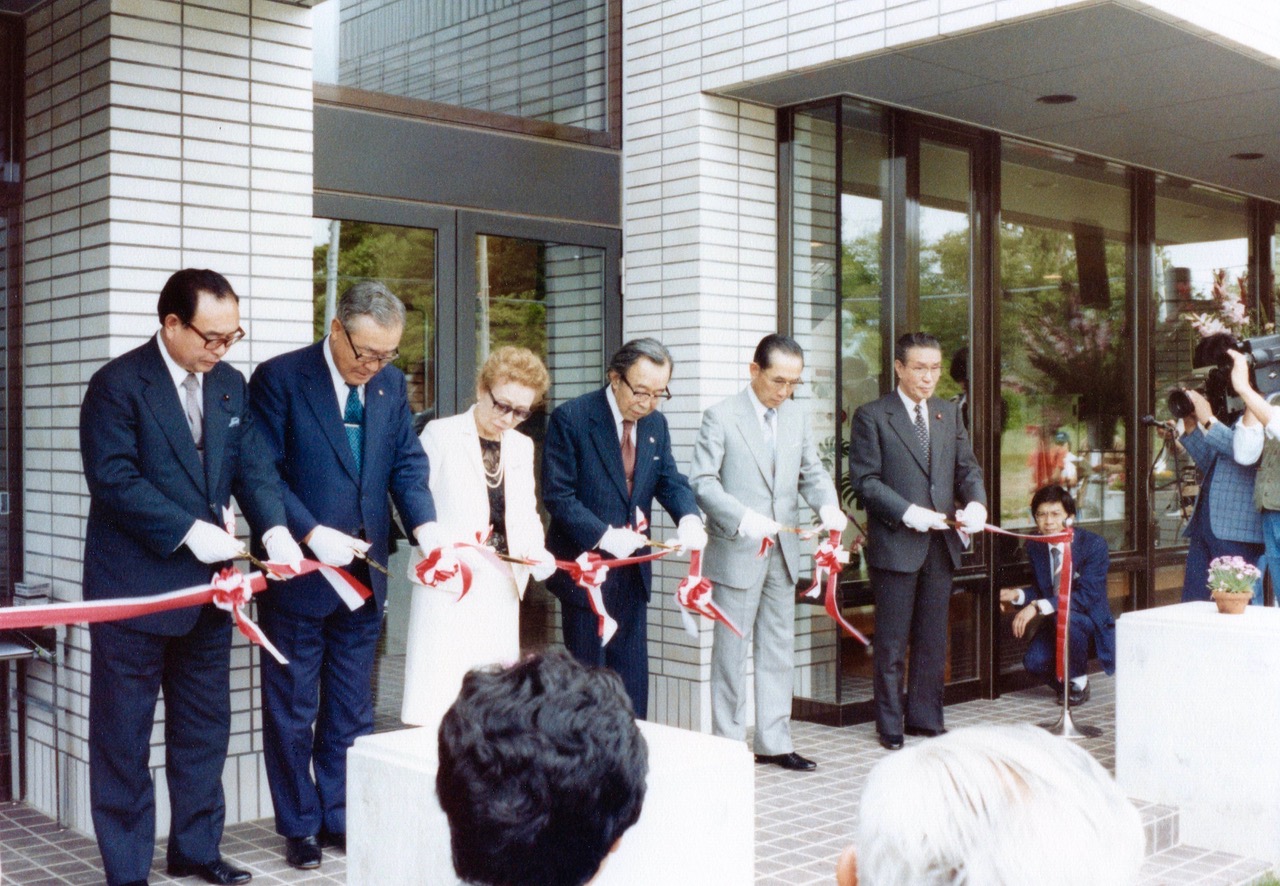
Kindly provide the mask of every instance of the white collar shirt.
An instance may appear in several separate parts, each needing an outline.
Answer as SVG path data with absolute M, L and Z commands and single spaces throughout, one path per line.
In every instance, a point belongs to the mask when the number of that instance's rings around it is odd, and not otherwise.
M 332 351 L 332 334 L 324 338 L 323 351 L 324 357 L 330 373 L 336 399 L 337 406 L 340 414 L 344 414 L 349 393 L 349 386 L 342 376 L 336 365 Z M 356 386 L 362 405 L 365 401 L 365 385 Z

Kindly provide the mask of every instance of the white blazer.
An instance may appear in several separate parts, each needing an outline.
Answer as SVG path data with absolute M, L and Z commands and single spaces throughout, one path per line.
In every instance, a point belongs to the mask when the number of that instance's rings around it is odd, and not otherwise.
M 488 495 L 484 474 L 479 437 L 473 414 L 475 406 L 461 414 L 428 422 L 419 438 L 431 464 L 429 486 L 434 500 L 438 520 L 446 532 L 453 536 L 474 540 L 477 532 L 484 532 L 491 524 Z M 511 556 L 524 556 L 545 548 L 544 529 L 537 509 L 533 463 L 533 442 L 528 436 L 509 428 L 502 436 L 506 517 L 505 530 Z M 528 567 L 510 563 L 518 594 L 523 595 L 529 576 Z

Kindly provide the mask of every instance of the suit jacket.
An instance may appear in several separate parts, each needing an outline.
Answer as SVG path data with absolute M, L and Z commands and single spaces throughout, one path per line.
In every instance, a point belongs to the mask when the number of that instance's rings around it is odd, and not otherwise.
M 473 540 L 491 525 L 488 491 L 485 479 L 480 444 L 472 407 L 467 412 L 428 423 L 419 438 L 431 465 L 430 488 L 439 520 L 444 530 L 460 539 Z M 505 532 L 509 551 L 514 557 L 536 552 L 544 547 L 544 531 L 537 507 L 533 465 L 534 447 L 531 439 L 514 428 L 503 432 L 501 442 L 504 471 L 505 525 L 493 528 Z M 511 563 L 517 590 L 523 595 L 529 576 L 529 567 Z M 476 557 L 480 554 L 460 549 L 458 557 Z
M 620 442 L 604 387 L 562 404 L 551 415 L 544 446 L 542 470 L 543 501 L 551 517 L 546 546 L 558 559 L 574 559 L 585 551 L 594 550 L 607 528 L 636 524 L 636 508 L 650 521 L 655 497 L 676 521 L 699 511 L 687 479 L 678 472 L 672 452 L 666 418 L 655 410 L 636 424 L 636 461 L 632 494 L 627 492 Z M 648 601 L 651 587 L 651 567 L 646 563 L 632 569 L 610 570 L 604 586 L 606 607 L 611 594 L 620 592 L 629 575 L 639 575 L 640 590 Z M 548 588 L 564 602 L 584 609 L 587 605 L 585 597 L 568 576 L 558 570 L 548 582 Z
M 1261 517 L 1254 502 L 1254 488 L 1258 465 L 1240 465 L 1234 459 L 1233 430 L 1221 422 L 1214 422 L 1207 431 L 1196 429 L 1181 437 L 1179 441 L 1190 455 L 1202 473 L 1207 474 L 1212 468 L 1213 474 L 1208 492 L 1210 529 L 1217 539 L 1257 544 L 1263 544 Z M 1193 528 L 1194 514 L 1184 530 L 1184 537 L 1188 537 Z
M 1107 577 L 1109 566 L 1109 553 L 1105 540 L 1096 534 L 1083 529 L 1076 528 L 1071 546 L 1072 562 L 1072 588 L 1071 607 L 1072 619 L 1083 618 L 1089 622 L 1099 658 L 1108 674 L 1113 673 L 1115 668 L 1115 624 L 1107 596 Z M 1058 589 L 1052 582 L 1048 544 L 1029 542 L 1027 546 L 1027 554 L 1033 573 L 1033 585 L 1024 589 L 1028 603 L 1042 598 L 1057 606 Z
M 428 460 L 413 432 L 403 372 L 387 365 L 365 385 L 365 399 L 362 470 L 357 474 L 330 372 L 324 357 L 322 341 L 268 360 L 257 368 L 250 381 L 253 410 L 277 469 L 290 532 L 300 541 L 319 524 L 370 542 L 369 557 L 386 565 L 391 521 L 388 491 L 408 529 L 435 519 L 435 510 L 428 487 Z M 313 574 L 274 584 L 262 597 L 269 606 L 318 617 L 326 615 L 342 604 L 321 574 Z M 370 582 L 380 611 L 386 598 L 386 576 L 370 569 Z
M 910 503 L 951 516 L 958 505 L 975 501 L 986 504 L 982 475 L 956 404 L 936 397 L 927 400 L 931 455 L 928 465 L 916 435 L 914 424 L 896 390 L 859 408 L 854 415 L 850 449 L 850 473 L 853 487 L 870 516 L 866 557 L 870 567 L 891 571 L 914 572 L 922 567 L 928 548 L 930 533 L 916 532 L 901 522 Z M 959 565 L 963 547 L 954 529 L 944 533 L 954 567 Z
M 836 490 L 818 455 L 807 413 L 790 398 L 778 408 L 776 419 L 776 458 L 771 456 L 751 395 L 745 390 L 705 411 L 695 448 L 690 480 L 697 502 L 707 516 L 708 543 L 703 560 L 703 574 L 714 582 L 737 588 L 749 588 L 759 581 L 767 562 L 756 556 L 760 542 L 738 534 L 738 527 L 747 508 L 793 528 L 798 522 L 799 501 L 802 496 L 814 511 L 827 504 L 839 504 Z M 799 542 L 795 533 L 782 532 L 777 539 L 791 581 L 799 577 Z
M 160 351 L 161 344 L 156 338 L 106 364 L 91 377 L 80 412 L 80 447 L 91 500 L 85 541 L 83 592 L 85 600 L 156 594 L 207 583 L 219 567 L 200 562 L 181 542 L 196 519 L 224 525 L 223 511 L 233 494 L 250 521 L 262 529 L 286 523 L 275 473 L 256 433 L 243 376 L 226 363 L 219 363 L 203 378 L 204 460 L 197 452 L 178 394 Z M 127 620 L 128 626 L 151 633 L 178 637 L 195 627 L 200 608 L 187 608 Z

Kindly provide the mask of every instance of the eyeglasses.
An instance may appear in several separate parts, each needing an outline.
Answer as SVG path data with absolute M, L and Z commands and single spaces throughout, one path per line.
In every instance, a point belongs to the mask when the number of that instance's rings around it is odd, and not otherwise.
M 767 382 L 775 388 L 796 390 L 802 387 L 805 383 L 802 379 L 790 379 L 779 377 L 766 377 Z
M 652 392 L 645 390 L 638 390 L 632 386 L 624 375 L 619 375 L 620 380 L 631 392 L 633 396 L 639 403 L 644 404 L 649 402 L 655 399 L 660 400 L 669 400 L 673 397 L 668 386 L 657 392 Z
M 357 362 L 364 364 L 374 363 L 383 364 L 388 364 L 394 361 L 401 355 L 397 348 L 389 353 L 380 353 L 369 351 L 363 351 L 357 347 L 344 324 L 339 323 L 342 329 Z
M 500 416 L 512 415 L 518 423 L 528 420 L 533 414 L 533 410 L 514 406 L 498 400 L 493 395 L 491 391 L 487 393 L 495 410 Z
M 245 331 L 239 327 L 232 333 L 225 335 L 217 335 L 203 332 L 192 323 L 188 322 L 184 324 L 203 339 L 205 350 L 214 351 L 221 347 L 229 348 L 245 337 Z

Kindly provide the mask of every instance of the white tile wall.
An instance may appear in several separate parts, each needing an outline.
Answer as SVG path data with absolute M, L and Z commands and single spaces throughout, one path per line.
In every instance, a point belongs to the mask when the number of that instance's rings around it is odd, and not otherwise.
M 311 341 L 311 130 L 310 11 L 297 5 L 260 0 L 233 2 L 182 0 L 63 0 L 42 6 L 27 17 L 27 171 L 25 275 L 25 471 L 26 579 L 52 581 L 56 599 L 79 599 L 83 530 L 88 504 L 78 453 L 78 408 L 87 379 L 104 361 L 136 346 L 155 331 L 155 298 L 168 275 L 181 267 L 208 266 L 225 274 L 241 296 L 242 321 L 250 336 L 228 358 L 244 373 L 268 356 Z M 32 804 L 83 831 L 91 831 L 87 786 L 88 630 L 69 628 L 57 674 L 59 730 L 53 730 L 54 669 L 37 664 L 30 679 L 29 793 Z M 226 774 L 229 822 L 271 815 L 251 710 L 256 706 L 256 655 L 239 639 L 233 652 L 233 732 Z M 152 733 L 159 831 L 167 830 L 160 723 Z

